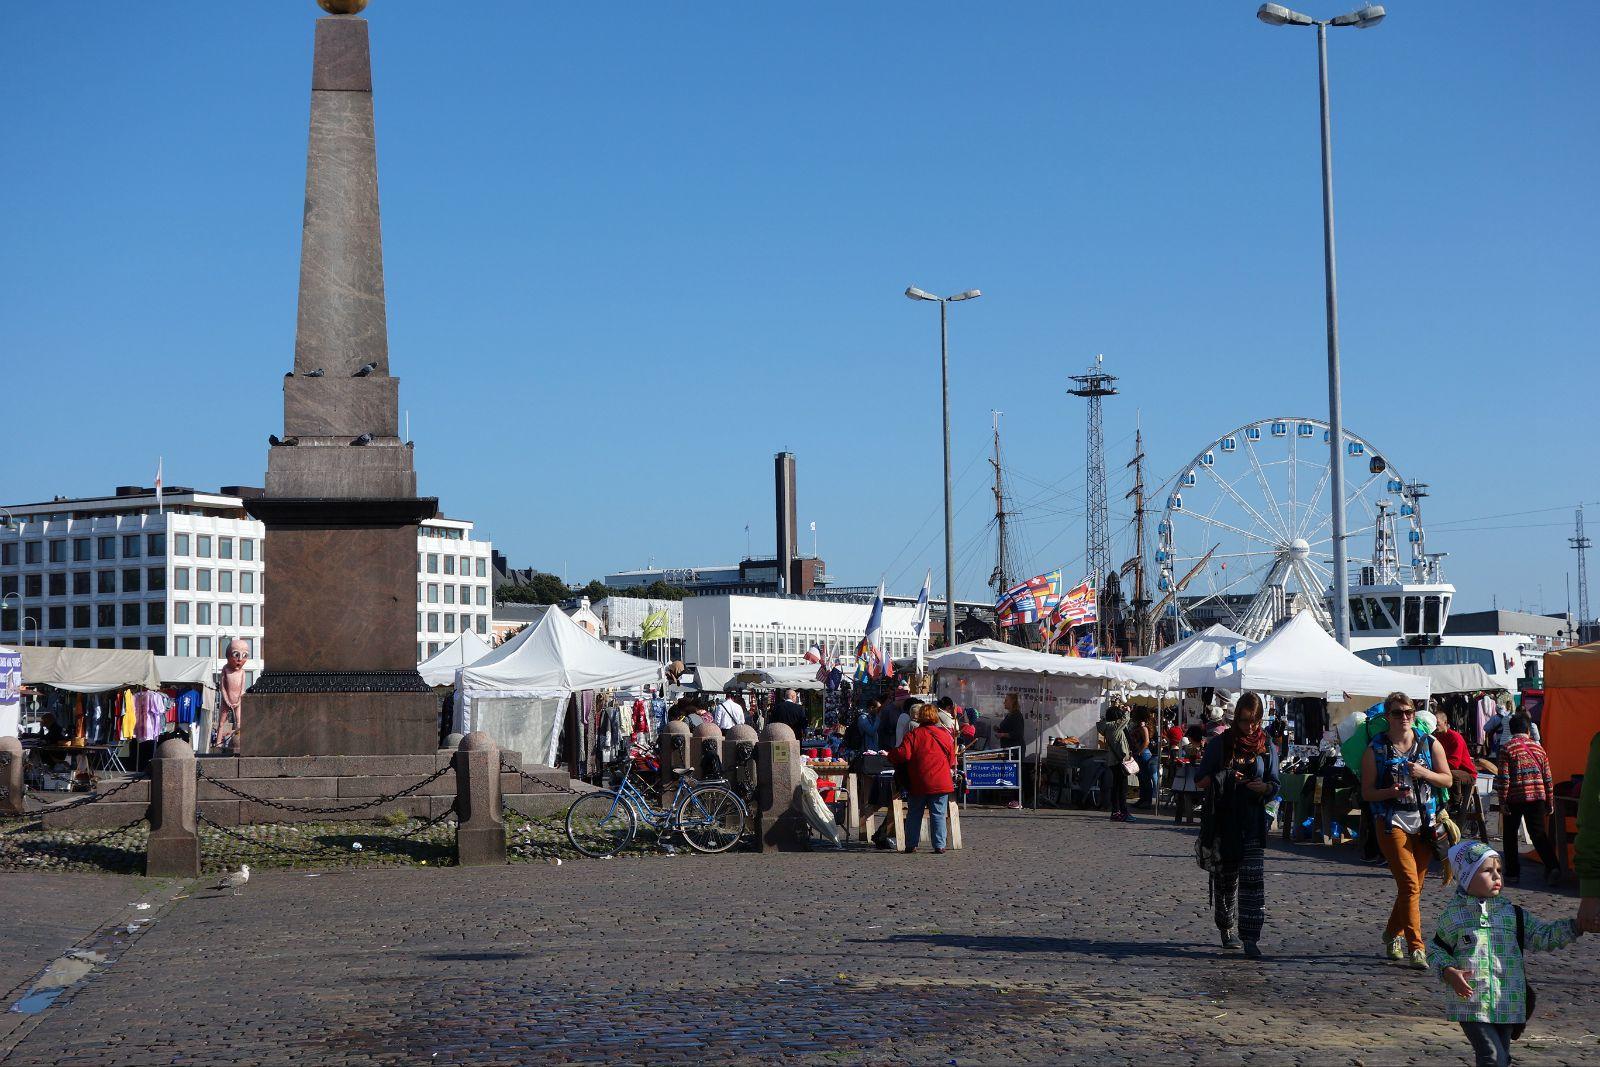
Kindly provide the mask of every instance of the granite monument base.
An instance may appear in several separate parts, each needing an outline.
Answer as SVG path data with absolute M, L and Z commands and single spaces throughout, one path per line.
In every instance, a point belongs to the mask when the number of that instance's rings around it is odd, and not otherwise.
M 279 677 L 268 671 L 253 687 L 244 704 L 244 718 L 239 741 L 239 755 L 246 757 L 347 756 L 392 756 L 430 754 L 438 748 L 440 699 L 431 692 L 268 691 Z M 306 685 L 305 675 L 283 680 L 285 685 Z

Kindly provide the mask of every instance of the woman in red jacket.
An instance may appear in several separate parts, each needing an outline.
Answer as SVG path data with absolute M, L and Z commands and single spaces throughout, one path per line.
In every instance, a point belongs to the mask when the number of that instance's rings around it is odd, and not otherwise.
M 919 843 L 923 813 L 928 812 L 934 854 L 943 854 L 947 839 L 947 817 L 949 797 L 954 790 L 952 770 L 955 764 L 955 743 L 951 732 L 939 725 L 937 708 L 926 704 L 910 709 L 917 726 L 909 731 L 900 745 L 887 754 L 891 762 L 906 769 L 909 799 L 905 830 L 905 853 L 915 852 Z

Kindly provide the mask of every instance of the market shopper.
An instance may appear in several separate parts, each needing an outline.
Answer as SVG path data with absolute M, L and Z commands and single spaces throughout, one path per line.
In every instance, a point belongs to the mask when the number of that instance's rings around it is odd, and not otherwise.
M 1587 933 L 1600 933 L 1600 733 L 1596 733 L 1592 740 L 1580 797 L 1577 838 L 1575 844 L 1575 866 L 1579 879 L 1580 904 L 1579 921 Z
M 1449 810 L 1458 825 L 1464 822 L 1467 810 L 1467 799 L 1476 787 L 1477 777 L 1477 766 L 1470 752 L 1470 747 L 1465 737 L 1458 731 L 1452 728 L 1448 710 L 1436 702 L 1431 709 L 1435 715 L 1436 725 L 1433 735 L 1443 748 L 1452 779 L 1449 801 Z
M 735 694 L 729 693 L 715 707 L 712 712 L 712 721 L 725 732 L 746 722 L 746 715 L 743 705 Z
M 809 718 L 803 705 L 798 702 L 798 691 L 791 689 L 783 691 L 783 697 L 774 705 L 769 721 L 789 726 L 797 740 L 804 740 L 807 730 Z
M 879 749 L 878 731 L 878 722 L 882 701 L 875 697 L 869 700 L 866 707 L 857 711 L 846 735 L 846 747 L 857 753 L 875 751 Z
M 1130 730 L 1130 748 L 1138 768 L 1139 787 L 1138 802 L 1140 807 L 1153 806 L 1158 784 L 1158 770 L 1155 751 L 1156 736 L 1153 724 L 1153 713 L 1151 709 L 1140 707 L 1133 712 L 1133 724 Z
M 1132 822 L 1127 804 L 1127 788 L 1130 775 L 1128 765 L 1133 761 L 1128 733 L 1129 713 L 1126 705 L 1114 703 L 1108 707 L 1104 718 L 1097 728 L 1108 755 L 1108 768 L 1110 775 L 1110 794 L 1109 801 L 1111 821 Z
M 1243 950 L 1248 957 L 1260 958 L 1259 940 L 1265 920 L 1264 852 L 1268 822 L 1266 806 L 1279 792 L 1279 760 L 1261 727 L 1262 702 L 1254 693 L 1245 693 L 1239 699 L 1232 724 L 1225 732 L 1209 741 L 1196 771 L 1196 783 L 1209 797 L 1201 835 L 1209 835 L 1222 864 L 1212 884 L 1214 918 L 1225 950 Z
M 1362 754 L 1362 797 L 1372 805 L 1376 839 L 1396 881 L 1397 893 L 1384 933 L 1386 956 L 1393 961 L 1408 960 L 1418 970 L 1428 967 L 1421 929 L 1420 898 L 1425 876 L 1433 858 L 1437 789 L 1448 787 L 1452 781 L 1444 751 L 1438 741 L 1415 730 L 1416 708 L 1410 697 L 1396 691 L 1385 700 L 1386 731 L 1377 735 Z
M 955 744 L 950 731 L 939 727 L 938 708 L 919 703 L 915 707 L 917 727 L 909 731 L 901 744 L 889 752 L 889 758 L 897 767 L 905 767 L 908 798 L 905 829 L 904 852 L 917 852 L 924 812 L 928 814 L 934 854 L 943 854 L 947 843 L 947 820 L 949 797 L 955 791 L 952 770 L 955 764 Z
M 1501 857 L 1483 841 L 1463 840 L 1448 851 L 1447 863 L 1458 888 L 1441 913 L 1428 955 L 1428 964 L 1435 978 L 1445 986 L 1444 998 L 1446 1018 L 1458 1022 L 1473 1047 L 1478 1067 L 1507 1067 L 1511 1062 L 1511 1046 L 1528 1020 L 1531 1006 L 1524 959 L 1524 953 L 1562 949 L 1584 932 L 1580 918 L 1544 922 L 1502 897 Z
M 1509 725 L 1511 740 L 1501 749 L 1495 784 L 1502 814 L 1506 881 L 1514 886 L 1520 882 L 1520 861 L 1517 831 L 1519 824 L 1526 825 L 1528 835 L 1545 867 L 1546 884 L 1553 885 L 1560 880 L 1560 867 L 1546 831 L 1548 816 L 1553 813 L 1554 795 L 1552 776 L 1547 756 L 1541 745 L 1529 735 L 1531 723 L 1527 715 L 1520 712 L 1511 717 Z

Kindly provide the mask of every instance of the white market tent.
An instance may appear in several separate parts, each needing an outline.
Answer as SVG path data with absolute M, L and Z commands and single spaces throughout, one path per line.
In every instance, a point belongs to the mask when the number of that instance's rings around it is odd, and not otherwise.
M 1085 679 L 1098 679 L 1106 682 L 1159 688 L 1163 682 L 1161 674 L 1142 666 L 1103 659 L 1071 657 L 1030 650 L 994 641 L 980 640 L 937 651 L 927 657 L 930 670 L 1002 671 Z
M 161 688 L 161 680 L 153 653 L 147 650 L 123 649 L 86 649 L 25 646 L 21 649 L 23 681 L 27 685 L 46 685 L 71 692 L 94 693 L 129 687 L 139 687 L 152 690 Z
M 1337 722 L 1347 713 L 1397 691 L 1416 699 L 1427 699 L 1431 690 L 1430 679 L 1379 667 L 1357 657 L 1321 628 L 1310 611 L 1302 611 L 1250 650 L 1236 666 L 1226 663 L 1180 669 L 1179 684 L 1183 689 L 1209 687 L 1225 693 L 1257 692 L 1285 696 L 1317 697 L 1329 701 L 1329 722 Z
M 418 672 L 429 686 L 450 686 L 454 684 L 457 671 L 462 668 L 476 664 L 493 650 L 489 643 L 474 631 L 464 630 L 458 638 L 418 665 Z
M 723 689 L 756 688 L 766 688 L 820 691 L 826 689 L 825 684 L 816 678 L 817 670 L 816 665 L 804 665 L 746 669 L 738 671 L 724 684 Z
M 1220 624 L 1216 624 L 1158 652 L 1134 661 L 1139 666 L 1159 672 L 1163 677 L 1163 688 L 1167 690 L 1180 689 L 1179 676 L 1182 669 L 1195 667 L 1210 667 L 1220 663 L 1237 648 L 1242 657 L 1255 643 Z
M 663 683 L 663 665 L 618 651 L 583 629 L 563 612 L 552 609 L 477 662 L 456 671 L 454 730 L 463 733 L 481 730 L 489 733 L 500 746 L 521 751 L 531 762 L 554 763 L 567 701 L 575 692 Z
M 1393 671 L 1426 677 L 1431 681 L 1431 691 L 1434 696 L 1462 693 L 1504 691 L 1505 687 L 1491 678 L 1477 663 L 1464 664 L 1394 665 L 1386 668 Z
M 717 692 L 723 691 L 739 671 L 730 667 L 720 667 L 698 664 L 692 668 L 693 679 L 692 688 L 700 691 Z

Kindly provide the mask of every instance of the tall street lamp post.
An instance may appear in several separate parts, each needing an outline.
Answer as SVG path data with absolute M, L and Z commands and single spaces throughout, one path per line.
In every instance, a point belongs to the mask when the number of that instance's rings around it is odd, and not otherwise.
M 1348 603 L 1348 575 L 1345 537 L 1345 485 L 1343 463 L 1342 392 L 1339 349 L 1331 160 L 1331 134 L 1327 64 L 1326 31 L 1328 26 L 1364 29 L 1377 25 L 1387 14 L 1382 6 L 1369 4 L 1356 11 L 1327 20 L 1317 20 L 1276 3 L 1262 3 L 1256 18 L 1271 26 L 1315 26 L 1317 31 L 1320 94 L 1326 323 L 1327 327 L 1332 526 L 1334 585 L 1332 601 L 1335 635 L 1342 644 L 1349 646 Z
M 915 287 L 909 287 L 904 291 L 907 297 L 914 300 L 937 302 L 940 307 L 941 381 L 943 422 L 944 522 L 946 610 L 945 640 L 947 648 L 955 643 L 955 614 L 953 556 L 953 517 L 952 500 L 950 411 L 948 377 L 949 370 L 947 312 L 949 303 L 973 299 L 982 295 L 980 290 L 972 289 L 947 297 L 938 297 Z

